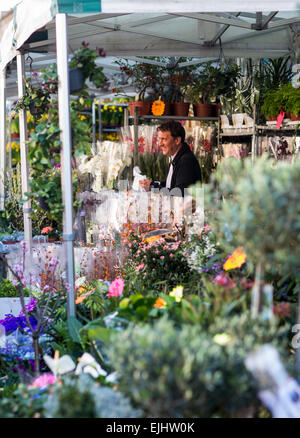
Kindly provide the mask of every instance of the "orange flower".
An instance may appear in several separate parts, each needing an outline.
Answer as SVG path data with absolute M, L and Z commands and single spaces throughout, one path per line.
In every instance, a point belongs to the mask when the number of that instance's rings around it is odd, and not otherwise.
M 167 303 L 163 298 L 159 297 L 156 300 L 154 305 L 152 306 L 158 308 L 162 308 L 166 307 Z
M 75 301 L 75 304 L 78 304 L 84 301 L 84 299 L 88 296 L 84 295 L 80 295 L 82 296 L 77 297 Z
M 237 268 L 243 265 L 244 264 L 247 257 L 247 256 L 243 250 L 243 247 L 240 247 L 235 250 L 234 251 L 231 256 L 227 259 L 223 266 L 223 269 L 226 271 Z
M 52 231 L 53 231 L 53 228 L 49 226 L 47 227 L 45 227 L 41 230 L 41 234 L 47 234 Z
M 145 242 L 152 243 L 162 238 L 161 236 L 152 236 L 147 238 L 146 238 L 142 241 Z

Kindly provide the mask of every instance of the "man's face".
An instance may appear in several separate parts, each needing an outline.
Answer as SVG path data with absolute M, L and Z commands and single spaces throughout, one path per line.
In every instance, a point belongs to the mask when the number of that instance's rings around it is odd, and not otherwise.
M 161 148 L 163 155 L 172 155 L 176 154 L 181 144 L 181 138 L 179 137 L 175 138 L 171 135 L 170 131 L 158 131 L 158 137 L 159 147 Z

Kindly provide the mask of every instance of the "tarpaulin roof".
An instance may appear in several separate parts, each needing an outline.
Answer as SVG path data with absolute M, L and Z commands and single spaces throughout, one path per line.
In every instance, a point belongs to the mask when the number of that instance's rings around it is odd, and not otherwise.
M 272 58 L 299 53 L 300 16 L 296 1 L 268 0 L 261 1 L 227 0 L 152 0 L 148 2 L 137 0 L 59 0 L 19 0 L 15 7 L 2 15 L 0 22 L 0 68 L 2 69 L 14 58 L 17 49 L 24 48 L 30 56 L 31 68 L 37 70 L 56 59 L 55 16 L 56 12 L 68 12 L 68 39 L 70 53 L 80 46 L 82 41 L 89 42 L 91 48 L 96 47 L 103 47 L 108 58 L 98 60 L 108 69 L 115 70 L 112 61 L 115 57 L 154 56 L 181 56 L 205 59 L 225 57 Z M 44 38 L 40 41 L 27 42 L 29 37 L 41 28 L 47 31 Z M 7 84 L 8 88 L 14 85 L 13 75 Z

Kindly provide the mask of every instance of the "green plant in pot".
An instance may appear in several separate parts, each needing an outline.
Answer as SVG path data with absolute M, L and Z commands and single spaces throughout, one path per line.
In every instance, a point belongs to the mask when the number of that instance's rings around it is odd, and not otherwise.
M 103 57 L 107 56 L 102 48 L 94 50 L 87 47 L 89 44 L 83 41 L 80 47 L 72 53 L 70 62 L 69 63 L 69 69 L 78 69 L 82 70 L 83 81 L 82 88 L 87 88 L 87 85 L 84 83 L 88 80 L 94 84 L 98 88 L 102 88 L 107 82 L 107 78 L 103 72 L 103 68 L 96 64 L 96 60 L 99 56 Z
M 193 83 L 187 87 L 186 93 L 189 99 L 194 106 L 194 111 L 198 117 L 208 117 L 217 115 L 216 108 L 216 103 L 218 103 L 221 95 L 225 99 L 232 97 L 235 87 L 236 81 L 240 74 L 240 70 L 238 66 L 234 64 L 223 67 L 214 64 L 211 61 L 201 66 L 201 69 L 194 78 Z
M 300 89 L 296 89 L 292 84 L 287 84 L 282 87 L 282 91 L 287 95 L 286 110 L 290 115 L 292 120 L 299 120 L 300 112 Z
M 130 85 L 133 86 L 136 93 L 135 99 L 129 102 L 129 111 L 131 116 L 134 116 L 135 107 L 139 107 L 139 116 L 150 114 L 151 108 L 151 103 L 146 96 L 147 94 L 152 88 L 155 83 L 160 70 L 160 66 L 146 62 L 138 62 L 132 63 L 126 59 L 119 59 L 115 61 L 117 65 L 119 65 L 120 70 L 126 77 L 126 85 Z M 117 94 L 126 94 L 121 86 L 117 86 L 114 90 Z M 153 58 L 144 58 L 148 60 Z
M 282 85 L 279 89 L 268 90 L 265 94 L 264 100 L 261 109 L 262 114 L 268 119 L 271 118 L 276 118 L 282 109 L 286 113 L 296 116 L 294 117 L 297 118 L 300 112 L 300 90 L 295 89 L 290 83 Z

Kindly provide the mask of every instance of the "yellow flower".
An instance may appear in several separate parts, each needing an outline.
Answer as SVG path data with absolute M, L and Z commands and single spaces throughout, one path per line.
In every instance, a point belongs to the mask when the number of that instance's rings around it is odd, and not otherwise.
M 242 247 L 240 247 L 235 250 L 234 251 L 231 256 L 227 259 L 223 266 L 223 269 L 226 271 L 237 268 L 243 265 L 244 264 L 247 257 Z
M 231 338 L 228 334 L 224 333 L 220 334 L 216 334 L 213 338 L 214 342 L 222 346 L 226 345 L 230 342 Z
M 177 302 L 181 302 L 183 295 L 183 286 L 178 286 L 174 288 L 173 289 L 169 294 L 169 296 L 175 298 L 176 303 Z

